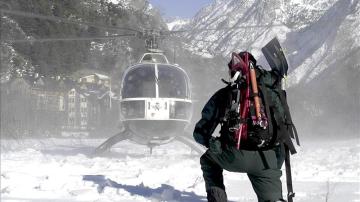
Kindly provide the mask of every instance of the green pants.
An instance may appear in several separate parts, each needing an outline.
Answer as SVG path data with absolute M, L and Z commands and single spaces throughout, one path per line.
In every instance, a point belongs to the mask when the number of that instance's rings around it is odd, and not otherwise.
M 223 181 L 223 169 L 232 172 L 236 172 L 247 173 L 248 176 L 256 193 L 259 202 L 273 202 L 282 199 L 282 185 L 280 179 L 282 174 L 281 167 L 283 160 L 280 154 L 280 149 L 277 148 L 273 150 L 261 151 L 238 150 L 234 148 L 228 148 L 230 149 L 225 149 L 220 153 L 215 153 L 208 149 L 200 158 L 200 162 L 207 191 L 213 187 L 217 187 L 225 191 L 225 187 Z

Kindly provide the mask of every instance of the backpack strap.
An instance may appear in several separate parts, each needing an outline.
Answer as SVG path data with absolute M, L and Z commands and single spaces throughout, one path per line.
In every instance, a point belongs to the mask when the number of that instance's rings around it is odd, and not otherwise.
M 300 145 L 300 143 L 297 131 L 295 125 L 293 123 L 290 112 L 286 97 L 286 91 L 282 90 L 281 89 L 280 96 L 280 100 L 282 104 L 284 107 L 284 111 L 286 118 L 286 123 L 285 123 L 287 126 L 287 130 L 292 138 L 295 138 L 297 145 L 301 146 Z
M 261 93 L 262 97 L 265 102 L 265 104 L 263 101 L 264 109 L 265 107 L 265 112 L 267 117 L 268 125 L 268 130 L 271 136 L 272 136 L 274 132 L 273 131 L 273 125 L 272 121 L 270 108 L 269 103 L 270 103 L 270 99 L 267 94 L 265 87 L 262 82 L 258 82 L 258 87 Z
M 295 197 L 295 193 L 293 191 L 292 178 L 291 171 L 290 156 L 290 152 L 289 148 L 285 145 L 284 144 L 285 150 L 285 167 L 286 173 L 287 191 L 288 191 L 287 198 L 288 202 L 293 202 L 293 197 Z
M 265 102 L 261 103 L 264 105 L 265 112 L 267 117 L 268 125 L 268 130 L 271 136 L 274 134 L 273 128 L 274 127 L 272 121 L 270 108 L 269 104 L 271 99 L 267 93 L 265 84 L 263 80 L 264 72 L 266 71 L 261 67 L 263 66 L 258 65 L 256 69 L 257 71 L 256 70 L 257 79 L 259 80 L 258 85 L 258 87 L 260 91 L 260 95 Z
M 219 118 L 220 123 L 222 123 L 224 120 L 225 116 L 239 104 L 239 99 L 237 96 L 240 94 L 236 91 L 239 91 L 239 89 L 236 89 L 232 87 L 230 83 L 225 87 L 225 92 L 226 92 L 225 96 L 226 96 L 225 102 L 221 102 L 220 104 L 222 104 L 221 109 L 225 112 L 221 113 L 221 114 Z M 236 97 L 233 96 L 236 94 Z

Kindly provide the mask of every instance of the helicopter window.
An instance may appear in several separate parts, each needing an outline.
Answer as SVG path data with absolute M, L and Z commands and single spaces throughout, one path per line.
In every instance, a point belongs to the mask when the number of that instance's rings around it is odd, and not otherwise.
M 126 101 L 121 103 L 121 111 L 124 117 L 124 118 L 128 119 L 135 118 L 144 118 L 145 114 L 145 104 L 143 100 L 141 101 Z
M 157 63 L 162 63 L 166 64 L 167 62 L 164 56 L 162 55 L 157 55 L 156 54 L 152 55 L 153 59 L 152 60 Z
M 156 96 L 156 92 L 155 87 L 156 89 L 155 80 L 155 70 L 153 66 L 148 65 L 144 66 L 142 65 L 128 72 L 125 77 L 123 85 L 122 93 L 122 97 L 124 98 L 145 97 L 154 97 Z
M 151 54 L 148 54 L 144 56 L 143 60 L 148 62 L 152 62 L 153 59 L 152 58 Z
M 187 81 L 185 74 L 180 70 L 174 67 L 163 65 L 159 65 L 158 67 L 159 83 L 158 82 L 159 88 L 159 95 L 160 97 L 173 98 L 186 98 L 189 96 L 188 93 L 187 86 L 188 88 Z
M 161 63 L 165 64 L 169 62 L 166 60 L 164 55 L 158 54 L 147 54 L 143 57 L 142 61 L 144 62 L 153 63 Z

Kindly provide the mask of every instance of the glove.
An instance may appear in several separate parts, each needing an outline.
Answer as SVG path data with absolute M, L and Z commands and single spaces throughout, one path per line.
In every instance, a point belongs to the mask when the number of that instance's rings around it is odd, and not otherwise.
M 221 154 L 222 152 L 221 142 L 220 142 L 219 138 L 215 137 L 211 137 L 209 141 L 209 148 L 210 152 L 211 152 L 215 154 Z

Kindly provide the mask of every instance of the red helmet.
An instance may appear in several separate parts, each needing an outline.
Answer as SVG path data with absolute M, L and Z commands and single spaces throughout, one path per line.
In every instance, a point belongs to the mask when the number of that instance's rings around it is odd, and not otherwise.
M 238 54 L 233 52 L 232 55 L 232 57 L 229 63 L 228 64 L 229 69 L 231 72 L 232 73 L 238 71 L 242 71 L 248 69 L 249 62 L 252 62 L 255 67 L 256 65 L 256 61 L 253 55 L 250 53 L 246 51 L 242 52 L 241 52 Z M 247 72 L 242 72 L 240 73 L 244 74 Z

